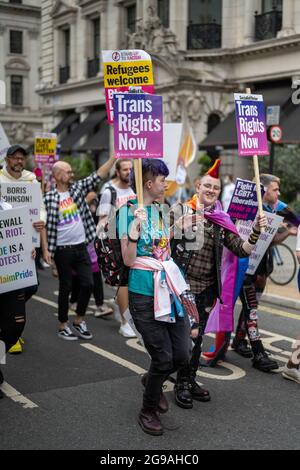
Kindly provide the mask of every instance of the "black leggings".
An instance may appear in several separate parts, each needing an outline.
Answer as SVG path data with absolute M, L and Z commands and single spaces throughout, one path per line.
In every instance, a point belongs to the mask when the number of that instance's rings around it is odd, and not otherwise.
M 6 293 L 0 294 L 0 340 L 4 342 L 7 351 L 15 344 L 20 337 L 24 329 L 26 320 L 25 309 L 25 295 L 23 289 L 14 291 Z

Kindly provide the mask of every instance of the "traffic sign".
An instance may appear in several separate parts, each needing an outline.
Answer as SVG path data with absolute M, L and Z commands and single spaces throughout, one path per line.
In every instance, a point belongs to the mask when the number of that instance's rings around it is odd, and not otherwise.
M 280 143 L 282 139 L 283 131 L 282 133 L 282 128 L 279 126 L 272 126 L 270 129 L 269 134 L 270 140 L 275 143 Z
M 270 126 L 279 125 L 280 119 L 280 106 L 276 105 L 277 106 L 269 106 L 267 107 L 266 116 L 266 122 L 267 126 Z

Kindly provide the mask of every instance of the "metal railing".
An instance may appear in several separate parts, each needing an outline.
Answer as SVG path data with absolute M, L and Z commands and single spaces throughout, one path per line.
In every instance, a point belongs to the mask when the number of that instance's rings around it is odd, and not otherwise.
M 187 41 L 187 45 L 188 49 L 207 49 L 220 48 L 222 40 L 221 39 L 222 29 L 222 25 L 214 23 L 207 24 L 192 24 L 188 25 L 187 34 L 188 36 Z
M 99 57 L 95 57 L 94 59 L 88 59 L 87 64 L 87 77 L 89 78 L 97 76 L 100 70 L 100 61 Z
M 70 66 L 63 66 L 65 67 L 60 66 L 59 69 L 59 83 L 62 84 L 66 83 L 70 77 Z
M 282 24 L 282 12 L 274 8 L 272 11 L 261 14 L 255 13 L 255 40 L 258 41 L 270 39 L 277 37 L 277 32 L 281 30 Z

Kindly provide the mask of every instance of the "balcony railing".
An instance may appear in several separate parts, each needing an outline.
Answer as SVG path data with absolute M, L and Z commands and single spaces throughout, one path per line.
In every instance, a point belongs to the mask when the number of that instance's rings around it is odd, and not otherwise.
M 70 77 L 70 66 L 66 66 L 62 67 L 60 65 L 59 70 L 59 83 L 62 84 L 66 83 Z
M 255 11 L 255 40 L 257 41 L 271 39 L 277 37 L 277 32 L 281 30 L 282 24 L 282 12 L 275 8 L 271 11 L 259 15 Z
M 221 41 L 222 25 L 214 23 L 209 24 L 190 24 L 188 27 L 188 49 L 206 49 L 221 48 Z
M 89 78 L 97 76 L 100 70 L 100 61 L 99 57 L 97 57 L 93 59 L 89 59 L 87 62 L 87 77 Z

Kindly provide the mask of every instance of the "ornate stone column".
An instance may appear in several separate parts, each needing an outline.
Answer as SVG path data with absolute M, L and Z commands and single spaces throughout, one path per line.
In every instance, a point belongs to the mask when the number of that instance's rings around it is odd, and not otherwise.
M 294 25 L 294 0 L 284 0 L 283 3 L 283 10 L 282 27 L 280 31 L 278 33 L 278 37 L 285 37 L 290 35 L 295 34 Z

